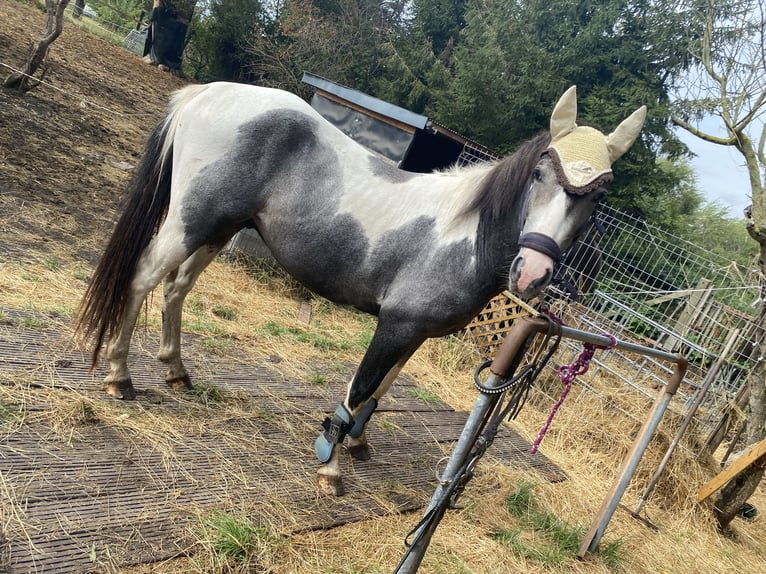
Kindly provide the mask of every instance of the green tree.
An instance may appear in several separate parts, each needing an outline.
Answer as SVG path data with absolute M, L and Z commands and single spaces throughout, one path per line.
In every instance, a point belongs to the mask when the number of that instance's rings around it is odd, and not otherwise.
M 383 58 L 382 47 L 389 30 L 389 12 L 384 4 L 367 0 L 340 0 L 315 4 L 309 0 L 287 0 L 272 22 L 254 30 L 247 48 L 249 74 L 261 84 L 283 88 L 305 96 L 309 96 L 309 89 L 301 83 L 302 71 L 309 71 L 366 92 L 371 92 L 373 83 L 378 76 Z
M 443 59 L 448 60 L 450 56 L 444 52 L 451 49 L 458 40 L 460 32 L 465 26 L 466 0 L 413 0 L 414 23 L 417 28 L 429 41 L 432 53 Z
M 418 113 L 424 112 L 434 94 L 443 90 L 449 85 L 450 77 L 449 71 L 434 53 L 431 41 L 424 35 L 422 30 L 414 26 L 390 38 L 382 46 L 381 74 L 373 80 L 373 93 L 378 97 Z
M 249 69 L 250 63 L 248 48 L 252 41 L 253 30 L 267 30 L 269 19 L 261 0 L 209 0 L 207 5 L 198 10 L 199 15 L 190 26 L 190 45 L 187 49 L 190 74 L 194 79 L 201 81 L 223 80 L 232 81 L 248 81 L 252 79 Z
M 627 111 L 646 104 L 650 113 L 641 138 L 615 167 L 618 186 L 609 200 L 622 209 L 633 207 L 632 198 L 638 196 L 658 196 L 678 182 L 654 163 L 659 155 L 674 158 L 685 154 L 685 148 L 673 133 L 669 121 L 669 90 L 672 78 L 688 63 L 678 47 L 685 26 L 672 6 L 646 0 L 612 0 L 598 5 L 574 0 L 547 2 L 540 0 L 505 2 L 494 0 L 471 0 L 466 11 L 466 24 L 454 53 L 454 78 L 447 90 L 434 96 L 428 110 L 433 117 L 492 148 L 505 152 L 547 127 L 550 109 L 563 91 L 572 84 L 578 85 L 578 100 L 581 123 L 607 128 L 620 122 Z

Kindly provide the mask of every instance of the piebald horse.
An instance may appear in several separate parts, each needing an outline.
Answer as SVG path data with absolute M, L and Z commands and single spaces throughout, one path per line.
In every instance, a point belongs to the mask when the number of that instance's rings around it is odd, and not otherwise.
M 95 367 L 104 341 L 109 368 L 105 383 L 108 394 L 125 399 L 136 398 L 127 361 L 132 334 L 145 297 L 163 281 L 162 330 L 158 359 L 167 364 L 166 382 L 175 389 L 192 387 L 180 350 L 182 304 L 200 274 L 237 231 L 249 226 L 256 229 L 280 265 L 312 291 L 334 302 L 350 305 L 379 317 L 375 333 L 335 413 L 326 419 L 315 445 L 320 490 L 337 495 L 343 492 L 336 446 L 349 436 L 349 453 L 360 459 L 370 458 L 363 427 L 405 363 L 426 338 L 444 336 L 466 325 L 492 297 L 507 288 L 525 298 L 539 294 L 553 276 L 554 263 L 584 229 L 611 178 L 611 163 L 627 150 L 639 134 L 646 111 L 641 107 L 607 136 L 594 129 L 577 126 L 575 87 L 564 93 L 553 111 L 550 132 L 522 144 L 514 154 L 498 162 L 425 174 L 408 173 L 393 166 L 344 135 L 299 97 L 280 90 L 228 83 L 188 86 L 173 95 L 166 116 L 151 133 L 128 188 L 125 206 L 81 302 L 75 326 L 85 339 L 94 338 L 92 360 Z

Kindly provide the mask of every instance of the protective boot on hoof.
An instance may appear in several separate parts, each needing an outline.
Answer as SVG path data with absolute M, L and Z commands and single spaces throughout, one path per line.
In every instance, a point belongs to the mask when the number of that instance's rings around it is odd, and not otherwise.
M 132 383 L 131 379 L 126 379 L 128 380 L 106 382 L 106 392 L 113 397 L 124 400 L 136 400 L 136 393 Z
M 353 426 L 351 415 L 345 407 L 341 404 L 337 408 L 332 417 L 327 417 L 323 423 L 324 432 L 319 435 L 315 441 L 314 446 L 315 453 L 319 461 L 323 464 L 327 463 L 331 458 L 336 445 L 342 443 L 347 433 Z
M 317 486 L 320 493 L 324 495 L 337 496 L 344 496 L 345 491 L 342 479 L 340 476 L 333 476 L 321 474 L 317 474 Z

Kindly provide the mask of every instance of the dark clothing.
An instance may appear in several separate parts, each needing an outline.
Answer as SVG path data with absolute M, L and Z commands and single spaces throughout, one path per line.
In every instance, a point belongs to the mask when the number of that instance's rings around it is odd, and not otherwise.
M 160 6 L 153 8 L 149 20 L 149 24 L 144 51 L 144 56 L 149 55 L 153 64 L 166 66 L 171 69 L 180 69 L 182 60 L 186 34 L 188 29 L 188 25 L 179 21 L 174 12 Z

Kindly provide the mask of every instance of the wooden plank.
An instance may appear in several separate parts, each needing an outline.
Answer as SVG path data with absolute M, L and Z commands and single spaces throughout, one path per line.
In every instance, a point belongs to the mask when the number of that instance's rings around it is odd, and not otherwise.
M 760 459 L 766 456 L 766 438 L 754 445 L 746 452 L 738 458 L 728 467 L 700 488 L 697 495 L 697 501 L 702 502 L 751 465 L 755 463 Z

